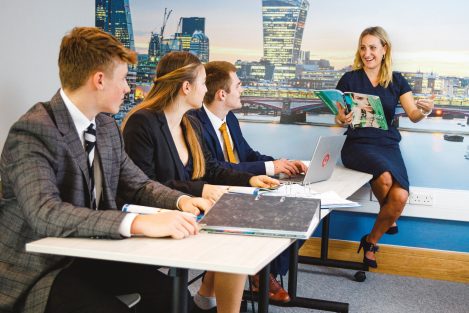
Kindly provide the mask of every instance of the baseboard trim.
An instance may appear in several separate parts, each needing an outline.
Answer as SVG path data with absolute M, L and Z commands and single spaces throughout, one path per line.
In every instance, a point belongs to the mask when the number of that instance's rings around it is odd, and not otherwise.
M 416 277 L 465 283 L 469 283 L 469 253 L 447 251 L 387 245 L 381 244 L 379 253 L 377 255 L 378 268 L 369 270 L 374 272 Z M 357 254 L 358 242 L 338 240 L 329 240 L 329 258 L 334 259 L 362 262 L 363 253 Z M 300 256 L 320 257 L 320 238 L 309 238 L 300 250 Z

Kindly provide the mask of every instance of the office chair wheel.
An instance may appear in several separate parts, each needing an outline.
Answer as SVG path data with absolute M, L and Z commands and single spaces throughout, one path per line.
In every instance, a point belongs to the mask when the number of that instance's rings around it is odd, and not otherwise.
M 366 273 L 363 271 L 357 271 L 354 276 L 355 280 L 355 281 L 360 282 L 362 282 L 366 280 Z

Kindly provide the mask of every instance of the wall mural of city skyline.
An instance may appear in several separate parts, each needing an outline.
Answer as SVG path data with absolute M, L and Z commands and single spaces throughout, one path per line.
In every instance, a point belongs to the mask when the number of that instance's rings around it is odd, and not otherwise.
M 314 98 L 310 90 L 334 88 L 338 80 L 345 71 L 350 69 L 356 46 L 356 40 L 363 27 L 344 27 L 341 31 L 345 34 L 339 38 L 336 30 L 327 28 L 319 23 L 324 15 L 343 21 L 338 26 L 357 19 L 344 19 L 338 10 L 321 14 L 320 10 L 325 4 L 304 0 L 267 1 L 242 1 L 232 7 L 226 3 L 221 6 L 215 1 L 198 1 L 197 5 L 181 1 L 96 0 L 96 25 L 117 36 L 125 45 L 139 53 L 136 82 L 136 101 L 140 100 L 148 90 L 157 60 L 162 55 L 173 50 L 184 50 L 194 52 L 204 62 L 215 59 L 235 62 L 239 70 L 238 74 L 246 87 L 245 96 L 308 98 Z M 425 26 L 425 33 L 441 34 L 438 41 L 449 41 L 441 38 L 446 30 L 429 23 L 411 30 L 415 35 L 402 36 L 402 28 L 395 31 L 398 20 L 391 23 L 380 15 L 379 19 L 387 24 L 391 39 L 397 39 L 394 45 L 395 67 L 404 73 L 411 85 L 415 94 L 422 95 L 437 94 L 436 103 L 444 105 L 469 106 L 469 68 L 462 67 L 460 62 L 469 62 L 469 46 L 451 41 L 451 46 L 433 50 L 419 43 L 428 39 L 417 32 Z M 428 17 L 437 9 L 442 10 L 431 1 L 424 6 L 415 6 L 413 16 L 423 23 L 419 16 Z M 243 39 L 232 52 L 235 56 L 225 52 L 222 45 L 231 45 L 229 41 L 239 41 L 240 33 Z M 457 29 L 463 34 L 461 25 L 452 30 L 452 37 L 457 38 Z M 404 43 L 414 38 L 416 42 L 408 50 Z M 356 33 L 347 37 L 350 28 L 356 29 Z M 360 15 L 359 0 L 354 10 Z M 280 87 L 294 87 L 298 90 L 286 90 Z M 464 23 L 453 16 L 450 21 Z M 461 5 L 469 8 L 467 3 L 455 1 Z M 249 32 L 245 32 L 247 25 L 251 26 Z M 309 33 L 316 34 L 312 41 Z M 389 7 L 389 16 L 394 15 Z M 369 15 L 363 11 L 362 16 Z M 280 32 L 284 38 L 279 38 Z
M 435 103 L 437 108 L 428 120 L 436 124 L 425 123 L 411 124 L 402 112 L 400 129 L 430 133 L 437 131 L 455 134 L 464 140 L 469 134 L 465 127 L 469 127 L 469 67 L 462 65 L 469 64 L 469 42 L 463 40 L 469 23 L 462 12 L 467 12 L 469 4 L 463 1 L 452 1 L 453 6 L 443 6 L 435 0 L 395 3 L 384 3 L 374 9 L 368 9 L 368 3 L 360 0 L 349 3 L 306 0 L 241 0 L 231 3 L 210 0 L 184 1 L 96 0 L 96 25 L 113 34 L 128 47 L 138 52 L 138 64 L 129 70 L 130 95 L 115 118 L 119 123 L 131 107 L 142 100 L 151 86 L 158 60 L 169 51 L 189 51 L 197 55 L 204 62 L 215 60 L 226 60 L 235 64 L 244 87 L 243 108 L 239 113 L 240 119 L 250 121 L 321 126 L 334 124 L 326 108 L 314 94 L 312 90 L 333 89 L 343 74 L 351 68 L 360 32 L 368 26 L 381 25 L 387 30 L 393 43 L 394 68 L 404 74 L 417 97 L 427 97 L 435 93 Z M 469 159 L 469 145 L 463 155 Z M 435 23 L 436 16 L 440 22 Z

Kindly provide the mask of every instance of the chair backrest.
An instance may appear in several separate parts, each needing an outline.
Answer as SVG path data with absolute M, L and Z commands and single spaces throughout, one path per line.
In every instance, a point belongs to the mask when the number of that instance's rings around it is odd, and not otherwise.
M 138 293 L 131 293 L 133 294 L 128 294 L 116 296 L 119 300 L 125 304 L 128 308 L 132 308 L 137 304 L 139 303 L 141 299 L 141 295 Z

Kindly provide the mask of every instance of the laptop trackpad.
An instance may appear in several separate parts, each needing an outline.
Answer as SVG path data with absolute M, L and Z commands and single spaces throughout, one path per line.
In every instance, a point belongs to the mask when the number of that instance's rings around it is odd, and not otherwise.
M 306 175 L 302 174 L 297 175 L 289 176 L 285 174 L 281 173 L 280 175 L 279 173 L 279 178 L 280 182 L 291 182 L 296 183 L 305 181 L 304 180 L 305 176 Z

